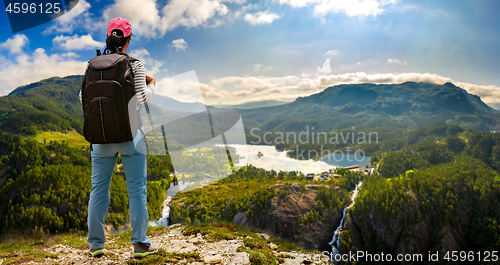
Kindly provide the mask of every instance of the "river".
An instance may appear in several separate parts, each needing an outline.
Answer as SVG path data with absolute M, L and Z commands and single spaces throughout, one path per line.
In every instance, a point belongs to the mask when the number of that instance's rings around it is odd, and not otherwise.
M 169 213 L 170 215 L 170 205 L 173 197 L 177 193 L 181 191 L 188 186 L 196 183 L 197 182 L 205 182 L 211 179 L 209 178 L 202 178 L 204 179 L 200 179 L 185 181 L 179 181 L 176 183 L 171 183 L 167 191 L 165 200 L 162 204 L 162 213 L 160 218 L 158 221 L 154 221 L 150 220 L 149 223 L 150 226 L 169 226 L 170 224 Z
M 336 257 L 339 253 L 340 255 L 340 237 L 343 227 L 343 223 L 345 218 L 346 212 L 349 208 L 353 206 L 355 202 L 355 198 L 356 198 L 359 192 L 359 189 L 362 184 L 362 181 L 360 181 L 351 195 L 351 204 L 344 208 L 343 212 L 343 216 L 341 220 L 340 224 L 336 230 L 335 231 L 331 242 L 329 242 L 329 245 L 332 245 L 332 249 L 333 257 Z

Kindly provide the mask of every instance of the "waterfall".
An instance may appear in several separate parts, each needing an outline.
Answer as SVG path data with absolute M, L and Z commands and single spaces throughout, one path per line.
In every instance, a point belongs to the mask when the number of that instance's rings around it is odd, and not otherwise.
M 359 192 L 359 187 L 361 186 L 362 182 L 361 180 L 356 186 L 355 189 L 351 195 L 351 199 L 352 201 L 350 205 L 349 205 L 343 209 L 343 216 L 341 220 L 340 224 L 338 227 L 335 231 L 331 242 L 327 243 L 332 246 L 332 256 L 334 257 L 338 254 L 340 254 L 340 234 L 342 230 L 343 224 L 347 209 L 353 206 L 355 202 L 355 198 L 356 198 Z M 334 262 L 335 264 L 335 259 Z
M 161 217 L 158 221 L 154 222 L 150 222 L 150 226 L 163 226 L 168 227 L 169 225 L 170 217 L 169 219 L 170 209 L 170 205 L 172 198 L 172 196 L 166 195 L 166 197 L 162 204 L 162 212 Z

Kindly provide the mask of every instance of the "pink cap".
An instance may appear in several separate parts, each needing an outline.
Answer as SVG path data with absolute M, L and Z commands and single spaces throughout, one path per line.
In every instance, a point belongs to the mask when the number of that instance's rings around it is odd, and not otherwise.
M 119 17 L 117 18 L 112 19 L 108 25 L 107 31 L 107 35 L 111 35 L 112 34 L 112 30 L 117 29 L 118 29 L 122 30 L 124 35 L 123 37 L 127 37 L 131 35 L 131 26 L 128 20 Z

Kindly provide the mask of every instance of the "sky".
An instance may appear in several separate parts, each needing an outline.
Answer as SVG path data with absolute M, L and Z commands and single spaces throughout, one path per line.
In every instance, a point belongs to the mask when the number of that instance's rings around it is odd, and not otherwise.
M 451 82 L 480 97 L 487 103 L 500 103 L 500 54 L 498 50 L 500 26 L 500 0 L 463 1 L 359 0 L 280 0 L 260 1 L 238 0 L 81 0 L 69 12 L 47 23 L 13 34 L 5 10 L 0 11 L 0 95 L 6 95 L 17 87 L 55 76 L 80 75 L 84 73 L 87 61 L 95 55 L 95 49 L 104 49 L 107 25 L 112 18 L 123 17 L 131 21 L 133 36 L 127 53 L 139 59 L 144 63 L 147 73 L 157 80 L 157 90 L 183 101 L 201 101 L 187 98 L 181 87 L 172 85 L 175 76 L 195 70 L 205 104 L 234 104 L 271 99 L 288 101 L 319 92 L 332 85 L 356 83 L 401 83 L 407 81 L 443 83 Z

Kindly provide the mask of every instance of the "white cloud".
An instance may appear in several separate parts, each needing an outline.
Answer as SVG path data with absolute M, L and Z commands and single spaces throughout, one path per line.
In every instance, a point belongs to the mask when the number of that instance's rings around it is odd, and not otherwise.
M 140 37 L 153 38 L 162 37 L 168 32 L 178 27 L 195 27 L 199 26 L 212 27 L 219 26 L 230 19 L 232 11 L 223 3 L 230 3 L 233 5 L 239 5 L 244 4 L 247 0 L 172 0 L 168 1 L 163 5 L 159 5 L 156 0 L 114 0 L 114 3 L 104 6 L 101 17 L 95 15 L 90 12 L 91 5 L 86 0 L 80 0 L 76 6 L 70 11 L 64 15 L 54 20 L 52 26 L 49 27 L 42 33 L 46 34 L 59 33 L 72 33 L 76 30 L 84 28 L 87 32 L 101 32 L 104 36 L 107 25 L 112 18 L 121 17 L 128 19 L 132 25 L 132 30 L 134 34 Z
M 447 82 L 451 82 L 471 93 L 480 96 L 484 102 L 491 103 L 500 102 L 500 88 L 495 86 L 484 86 L 461 82 L 456 82 L 449 78 L 434 74 L 424 73 L 409 73 L 395 74 L 391 73 L 381 74 L 370 74 L 362 72 L 332 75 L 303 74 L 299 76 L 270 77 L 266 76 L 231 76 L 211 79 L 207 84 L 199 85 L 206 88 L 213 95 L 222 95 L 227 102 L 242 102 L 268 99 L 283 100 L 290 100 L 302 96 L 307 96 L 321 91 L 330 86 L 345 84 L 369 83 L 382 84 L 396 84 L 403 83 L 407 81 L 443 84 Z M 215 96 L 211 96 L 207 101 L 218 98 Z
M 334 50 L 330 50 L 325 53 L 325 55 L 330 56 L 336 56 L 340 54 L 340 51 L 335 49 Z
M 188 47 L 188 46 L 187 42 L 183 39 L 178 39 L 173 41 L 172 40 L 171 46 L 175 48 L 177 52 L 178 51 L 181 50 L 183 51 L 187 49 Z
M 86 62 L 69 59 L 72 55 L 73 54 L 57 54 L 47 55 L 44 49 L 39 48 L 34 51 L 32 55 L 22 54 L 18 55 L 14 61 L 10 60 L 3 60 L 3 62 L 0 66 L 0 94 L 4 95 L 9 93 L 13 88 L 42 80 L 48 78 L 56 76 L 62 77 L 70 75 L 81 75 L 85 73 Z
M 331 70 L 330 59 L 326 59 L 325 63 L 320 67 L 317 68 L 317 73 L 320 74 L 330 74 L 331 72 Z
M 93 38 L 90 34 L 79 36 L 76 34 L 72 36 L 67 36 L 59 35 L 53 39 L 53 44 L 58 46 L 66 50 L 84 50 L 97 48 L 105 46 L 105 43 L 96 41 Z
M 268 12 L 270 11 L 264 11 L 266 12 L 259 11 L 258 13 L 252 14 L 248 13 L 244 16 L 244 20 L 255 26 L 256 25 L 270 24 L 275 20 L 280 18 L 279 14 L 273 13 Z
M 265 71 L 274 69 L 274 67 L 272 66 L 265 66 L 261 64 L 254 64 L 254 71 L 258 72 L 259 71 Z
M 160 68 L 163 64 L 163 63 L 159 61 L 152 58 L 147 50 L 143 48 L 139 48 L 131 51 L 132 52 L 128 52 L 129 55 L 141 61 L 145 67 L 146 69 L 146 74 L 154 77 L 154 75 L 160 72 Z
M 238 18 L 241 15 L 245 13 L 249 10 L 256 9 L 260 7 L 256 4 L 248 4 L 243 6 L 237 10 L 231 13 L 234 18 Z
M 27 36 L 23 34 L 18 34 L 10 38 L 5 41 L 6 42 L 0 43 L 0 50 L 5 49 L 9 50 L 9 53 L 14 54 L 18 54 L 22 53 L 22 48 L 29 43 L 29 40 Z
M 73 52 L 68 52 L 60 54 L 61 56 L 69 58 L 74 57 L 74 58 L 79 57 L 79 55 Z
M 92 13 L 89 12 L 91 6 L 88 2 L 84 0 L 80 0 L 70 11 L 59 17 L 53 21 L 54 24 L 43 32 L 44 34 L 61 33 L 71 33 L 76 30 L 84 29 L 88 32 L 93 32 L 104 29 L 106 25 L 103 21 L 96 18 L 92 17 Z
M 167 32 L 177 27 L 183 26 L 188 28 L 203 25 L 209 25 L 210 20 L 217 16 L 222 17 L 228 14 L 229 10 L 226 5 L 222 4 L 220 0 L 173 0 L 159 9 L 155 0 L 144 0 L 140 1 L 132 0 L 115 0 L 115 3 L 104 10 L 103 15 L 106 22 L 116 17 L 123 17 L 129 20 L 132 25 L 133 31 L 138 32 L 138 35 L 148 37 L 161 37 Z
M 246 2 L 248 0 L 224 0 L 220 2 L 224 2 L 233 3 L 239 4 L 242 4 Z
M 474 94 L 480 96 L 482 100 L 486 103 L 500 103 L 500 88 L 493 85 L 486 86 L 482 85 L 477 85 L 468 83 L 460 82 L 454 82 L 454 84 L 468 91 L 469 93 Z
M 103 16 L 106 23 L 117 17 L 122 17 L 128 19 L 132 26 L 132 32 L 144 36 L 155 36 L 157 27 L 159 26 L 160 18 L 159 11 L 157 8 L 155 0 L 144 0 L 140 1 L 132 0 L 115 0 L 115 3 L 104 9 Z
M 408 63 L 407 61 L 402 61 L 395 58 L 389 58 L 387 61 L 387 63 L 392 64 L 405 66 L 409 64 Z
M 200 88 L 204 99 L 208 99 L 208 100 L 224 98 L 230 95 L 231 94 L 227 91 L 221 90 L 216 90 L 218 89 L 208 84 L 206 84 L 200 83 Z
M 162 9 L 162 15 L 160 33 L 164 34 L 166 32 L 180 26 L 191 27 L 207 24 L 210 19 L 217 15 L 224 16 L 228 13 L 228 7 L 218 1 L 202 0 L 198 1 L 194 0 L 173 0 Z
M 195 70 L 162 79 L 157 82 L 156 90 L 156 94 L 161 95 L 168 96 L 183 102 L 205 102 L 205 99 L 214 99 L 226 97 L 230 95 L 230 93 L 226 91 L 217 91 L 217 88 L 209 84 L 200 83 L 197 78 Z
M 292 6 L 290 7 L 299 8 L 304 7 L 309 5 L 314 6 L 314 10 L 316 15 L 324 15 L 330 13 L 343 13 L 350 17 L 359 16 L 376 16 L 382 13 L 385 10 L 381 8 L 387 4 L 396 3 L 398 0 L 277 0 L 281 4 L 286 4 Z

